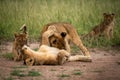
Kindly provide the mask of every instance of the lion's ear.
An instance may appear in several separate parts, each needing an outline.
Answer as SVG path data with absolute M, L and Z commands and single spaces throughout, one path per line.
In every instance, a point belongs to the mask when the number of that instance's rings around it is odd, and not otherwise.
M 14 36 L 15 38 L 19 36 L 18 35 L 15 31 Z
M 115 16 L 115 14 L 113 13 L 110 15 Z
M 66 32 L 62 32 L 61 34 L 62 38 L 65 38 L 66 36 Z
M 103 16 L 106 17 L 107 13 L 103 13 Z
M 106 16 L 107 14 L 108 13 L 103 13 L 103 16 Z
M 20 32 L 21 31 L 26 34 L 27 34 L 27 28 L 25 24 L 20 28 Z

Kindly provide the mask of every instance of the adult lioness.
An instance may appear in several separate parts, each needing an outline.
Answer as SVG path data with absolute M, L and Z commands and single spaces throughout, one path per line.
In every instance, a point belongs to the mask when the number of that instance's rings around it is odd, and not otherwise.
M 80 48 L 78 49 L 82 49 L 81 50 L 85 56 L 89 56 L 90 57 L 89 51 L 87 49 L 83 44 L 74 27 L 71 25 L 67 23 L 64 23 L 57 22 L 53 23 L 50 23 L 44 26 L 43 27 L 42 31 L 41 32 L 41 44 L 39 45 L 47 45 L 61 49 L 63 49 L 63 48 L 69 52 L 70 52 L 70 48 L 69 41 L 73 42 L 73 43 Z M 66 33 L 65 43 L 64 47 L 58 40 L 57 41 L 58 37 L 62 37 L 60 35 L 60 33 L 64 32 Z

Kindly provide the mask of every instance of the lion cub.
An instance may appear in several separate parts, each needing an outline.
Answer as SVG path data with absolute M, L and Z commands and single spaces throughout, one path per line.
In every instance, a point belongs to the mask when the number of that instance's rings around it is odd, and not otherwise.
M 84 56 L 91 57 L 89 52 L 85 46 L 83 44 L 76 30 L 71 24 L 60 22 L 53 22 L 55 23 L 50 23 L 45 25 L 44 27 L 43 25 L 43 28 L 41 32 L 41 40 L 40 45 L 47 45 L 53 47 L 55 47 L 59 49 L 63 49 L 69 52 L 70 52 L 70 42 L 72 42 L 77 46 L 78 46 L 80 50 L 81 50 L 84 55 Z M 57 40 L 60 39 L 62 40 L 63 38 L 61 38 L 60 33 L 61 33 L 64 32 L 66 33 L 66 38 L 65 36 L 64 41 L 65 42 L 59 41 Z M 63 35 L 64 37 L 64 34 Z M 64 43 L 64 46 L 63 44 Z
M 97 36 L 101 34 L 105 34 L 104 35 L 107 39 L 111 39 L 113 36 L 114 20 L 114 18 L 115 14 L 113 13 L 111 14 L 103 13 L 103 17 L 104 17 L 103 21 L 98 25 L 93 28 L 92 31 L 91 31 L 86 35 L 82 38 L 84 38 L 88 36 L 90 37 Z
M 27 46 L 27 41 L 26 34 L 19 34 L 15 33 L 14 36 L 14 41 L 12 50 L 13 54 L 13 57 L 14 61 L 18 61 L 22 60 L 22 56 L 23 58 L 21 50 L 24 44 L 25 45 L 26 44 Z
M 13 57 L 14 61 L 19 61 L 23 59 L 22 50 L 21 52 L 23 45 L 27 45 L 27 39 L 26 26 L 24 26 L 26 25 L 22 26 L 22 28 L 21 28 L 23 32 L 19 33 L 14 33 L 14 39 L 12 51 L 13 53 Z
M 41 45 L 38 51 L 35 51 L 28 47 L 29 46 L 24 45 L 22 48 L 23 53 L 24 57 L 24 64 L 28 66 L 37 65 L 45 65 L 43 64 L 48 65 L 61 65 L 65 63 L 65 62 L 78 61 L 85 61 L 90 62 L 91 60 L 91 58 L 87 56 L 81 55 L 77 55 L 71 56 L 70 53 L 69 53 L 65 50 L 61 50 L 57 48 L 48 46 L 46 45 Z
M 69 59 L 67 58 L 71 55 L 66 51 L 64 50 L 60 50 L 56 48 L 47 46 L 48 45 L 44 45 L 40 46 L 39 50 L 37 51 L 32 50 L 32 49 L 25 45 L 24 45 L 22 49 L 23 50 L 24 58 L 24 64 L 29 65 L 27 66 L 38 65 L 44 65 L 42 64 L 49 65 L 58 65 L 59 64 L 60 65 L 64 63 Z

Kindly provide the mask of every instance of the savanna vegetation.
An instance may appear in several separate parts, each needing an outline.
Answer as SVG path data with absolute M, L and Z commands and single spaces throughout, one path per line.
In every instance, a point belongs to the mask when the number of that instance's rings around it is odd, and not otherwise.
M 0 42 L 4 40 L 5 41 L 9 40 L 9 41 L 13 40 L 13 36 L 14 32 L 19 31 L 19 28 L 24 24 L 26 24 L 28 28 L 28 31 L 30 40 L 36 40 L 36 42 L 39 38 L 40 33 L 42 26 L 48 23 L 53 22 L 66 22 L 72 24 L 76 29 L 79 35 L 87 34 L 94 26 L 100 23 L 103 18 L 103 13 L 115 13 L 115 21 L 114 34 L 114 38 L 111 40 L 106 40 L 102 37 L 98 38 L 99 39 L 94 39 L 90 41 L 86 40 L 83 40 L 84 44 L 89 47 L 98 46 L 107 46 L 111 45 L 120 44 L 120 10 L 119 6 L 120 0 L 0 0 Z

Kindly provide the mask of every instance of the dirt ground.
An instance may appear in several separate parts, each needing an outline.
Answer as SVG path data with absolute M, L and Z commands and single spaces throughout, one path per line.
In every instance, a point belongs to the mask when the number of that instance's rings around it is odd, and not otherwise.
M 30 66 L 24 66 L 22 61 L 20 62 L 14 62 L 13 60 L 5 58 L 1 56 L 0 59 L 0 80 L 120 80 L 120 46 L 112 46 L 114 47 L 107 49 L 109 48 L 95 48 L 89 49 L 91 55 L 93 59 L 93 61 L 91 62 L 68 62 L 62 65 L 58 65 L 54 66 L 50 65 Z M 8 42 L 10 43 L 4 43 L 0 45 L 0 54 L 2 55 L 8 53 L 10 53 L 12 48 L 12 43 Z M 35 71 L 39 73 L 41 75 L 36 76 L 32 76 L 28 75 L 29 73 L 29 71 Z M 37 43 L 33 43 L 29 45 L 31 48 L 35 49 L 40 45 Z M 17 73 L 13 74 L 14 71 L 15 73 L 15 70 L 20 72 L 19 74 Z M 78 54 L 80 53 L 79 51 Z

